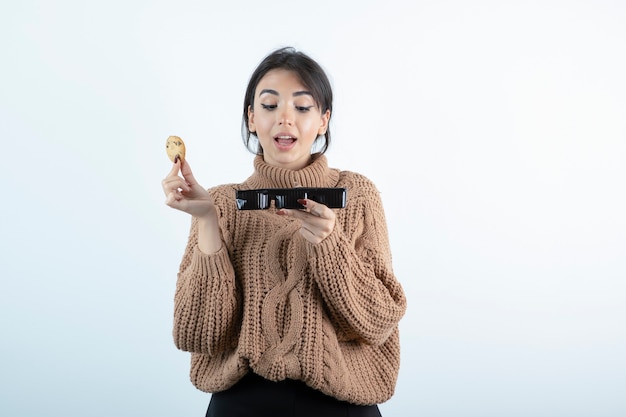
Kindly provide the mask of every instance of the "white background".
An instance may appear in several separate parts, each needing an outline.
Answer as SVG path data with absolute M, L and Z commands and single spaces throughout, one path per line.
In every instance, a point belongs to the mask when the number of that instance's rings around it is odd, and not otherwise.
M 617 0 L 561 1 L 273 1 L 2 1 L 0 8 L 0 199 L 0 416 L 202 416 L 210 396 L 194 389 L 188 379 L 188 354 L 175 349 L 171 337 L 172 303 L 176 273 L 188 234 L 189 217 L 166 207 L 159 182 L 171 168 L 163 146 L 169 134 L 185 139 L 190 163 L 204 186 L 243 181 L 252 171 L 252 158 L 240 141 L 241 106 L 248 77 L 259 61 L 277 46 L 293 45 L 317 59 L 329 73 L 337 95 L 332 127 L 334 142 L 327 154 L 331 166 L 363 173 L 379 186 L 386 208 L 395 270 L 406 291 L 410 308 L 402 322 L 402 365 L 395 397 L 380 407 L 385 416 L 463 417 L 626 416 L 626 163 L 626 3 Z

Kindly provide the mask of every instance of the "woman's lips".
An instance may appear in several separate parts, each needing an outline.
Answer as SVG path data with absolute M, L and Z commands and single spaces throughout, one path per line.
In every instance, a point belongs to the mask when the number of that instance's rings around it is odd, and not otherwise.
M 292 148 L 296 142 L 297 140 L 296 138 L 290 135 L 278 135 L 274 137 L 274 141 L 277 147 L 278 148 L 282 150 L 288 150 Z

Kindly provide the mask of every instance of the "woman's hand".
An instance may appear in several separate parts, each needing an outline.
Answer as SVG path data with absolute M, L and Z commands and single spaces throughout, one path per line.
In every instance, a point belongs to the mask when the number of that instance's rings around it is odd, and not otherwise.
M 166 204 L 171 207 L 182 211 L 199 218 L 205 218 L 215 213 L 215 208 L 212 200 L 206 189 L 198 184 L 187 161 L 182 161 L 178 158 L 168 174 L 162 181 L 163 190 L 166 196 Z M 178 175 L 180 170 L 182 177 Z
M 180 210 L 198 218 L 198 247 L 204 254 L 211 254 L 216 252 L 222 247 L 221 235 L 217 219 L 217 213 L 212 199 L 206 189 L 199 185 L 194 177 L 188 162 L 177 159 L 172 169 L 162 183 L 163 190 L 166 196 L 166 204 L 171 207 Z M 182 177 L 178 175 L 180 170 Z
M 327 237 L 334 229 L 336 216 L 333 211 L 323 204 L 307 199 L 301 199 L 297 201 L 304 206 L 304 210 L 284 209 L 280 209 L 276 214 L 288 216 L 301 220 L 301 225 L 300 232 L 303 237 L 310 242 L 315 244 L 319 243 Z

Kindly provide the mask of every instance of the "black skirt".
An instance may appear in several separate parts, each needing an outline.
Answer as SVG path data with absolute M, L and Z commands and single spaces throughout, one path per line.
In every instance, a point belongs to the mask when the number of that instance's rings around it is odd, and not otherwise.
M 376 405 L 362 406 L 353 404 L 333 398 L 309 387 L 300 381 L 288 380 L 277 382 L 269 381 L 251 372 L 228 390 L 212 394 L 206 417 L 382 417 Z

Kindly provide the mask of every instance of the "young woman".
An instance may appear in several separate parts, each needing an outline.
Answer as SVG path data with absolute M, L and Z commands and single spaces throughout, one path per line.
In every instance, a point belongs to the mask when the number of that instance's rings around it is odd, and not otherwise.
M 174 337 L 177 348 L 191 352 L 191 380 L 198 389 L 213 393 L 206 416 L 222 417 L 253 416 L 289 417 L 380 416 L 377 405 L 389 399 L 394 391 L 399 368 L 400 351 L 398 324 L 406 309 L 405 295 L 393 272 L 386 223 L 379 193 L 371 181 L 357 173 L 329 168 L 324 154 L 330 142 L 329 124 L 332 112 L 332 90 L 326 74 L 312 58 L 291 48 L 280 49 L 267 56 L 251 76 L 243 104 L 243 134 L 245 145 L 256 153 L 253 173 L 244 183 L 221 185 L 207 190 L 198 184 L 187 161 L 178 160 L 162 183 L 167 205 L 192 215 L 189 239 L 180 266 L 175 296 Z M 298 187 L 342 187 L 348 189 L 347 207 L 335 210 L 311 199 L 300 199 L 303 209 L 237 210 L 236 190 L 267 188 L 289 188 Z

